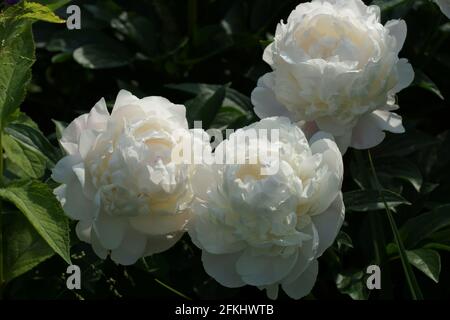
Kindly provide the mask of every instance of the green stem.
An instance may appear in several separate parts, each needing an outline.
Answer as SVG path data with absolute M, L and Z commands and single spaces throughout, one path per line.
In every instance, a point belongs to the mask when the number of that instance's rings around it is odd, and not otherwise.
M 377 189 L 382 199 L 388 218 L 390 226 L 394 236 L 394 239 L 398 248 L 400 257 L 407 282 L 413 299 L 416 300 L 423 300 L 423 296 L 412 269 L 407 258 L 405 248 L 400 236 L 395 220 L 382 192 L 382 187 L 378 179 L 370 151 L 368 151 L 369 160 L 371 169 L 375 180 Z

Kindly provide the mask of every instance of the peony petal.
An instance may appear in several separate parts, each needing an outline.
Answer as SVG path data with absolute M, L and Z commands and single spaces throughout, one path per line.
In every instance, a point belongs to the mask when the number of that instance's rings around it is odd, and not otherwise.
M 252 249 L 246 249 L 238 260 L 236 265 L 238 274 L 239 274 L 244 282 L 251 285 L 260 286 L 273 284 L 284 278 L 293 268 L 298 258 L 298 251 L 296 251 L 292 254 L 286 257 L 280 256 L 272 256 L 260 254 L 256 254 Z
M 225 254 L 217 255 L 208 253 L 207 251 L 202 251 L 202 260 L 204 268 L 207 274 L 214 278 L 218 282 L 222 285 L 229 288 L 235 288 L 240 287 L 245 285 L 238 273 L 236 271 L 236 263 L 241 253 Z
M 133 229 L 129 228 L 126 233 L 119 247 L 111 251 L 111 259 L 117 263 L 124 265 L 131 265 L 137 262 L 138 259 L 142 257 L 145 251 L 147 241 L 146 236 L 139 232 L 134 231 Z
M 448 0 L 435 0 L 435 1 L 444 15 L 448 18 L 450 19 L 450 1 Z
M 408 61 L 407 59 L 400 59 L 397 64 L 398 81 L 397 85 L 393 88 L 393 92 L 397 93 L 398 92 L 407 87 L 413 82 L 414 78 L 414 71 L 411 65 Z
M 395 52 L 398 54 L 401 50 L 404 44 L 406 38 L 407 32 L 407 26 L 405 21 L 403 20 L 389 20 L 385 25 L 385 26 L 389 31 L 391 36 L 393 36 L 396 40 L 396 45 Z
M 67 154 L 72 155 L 76 154 L 78 151 L 78 146 L 80 135 L 87 127 L 87 120 L 88 116 L 87 114 L 83 114 L 71 122 L 64 130 L 61 137 L 60 142 L 61 145 L 67 153 Z
M 51 176 L 54 181 L 61 183 L 69 183 L 74 177 L 73 167 L 83 161 L 79 155 L 68 155 L 70 156 L 63 157 L 55 166 L 52 170 L 52 174 Z
M 106 129 L 106 124 L 109 118 L 109 112 L 108 112 L 105 100 L 103 98 L 97 102 L 92 109 L 89 114 L 87 120 L 87 128 L 98 131 Z
M 179 232 L 179 233 L 157 236 L 147 236 L 147 242 L 144 256 L 152 255 L 153 254 L 162 252 L 167 250 L 176 244 L 178 240 L 182 237 L 184 233 L 183 232 Z
M 288 283 L 283 283 L 282 287 L 288 296 L 294 299 L 299 299 L 309 294 L 313 288 L 317 277 L 318 271 L 318 263 L 315 259 L 311 264 L 297 279 L 292 282 Z
M 352 138 L 350 146 L 356 149 L 369 149 L 377 145 L 382 142 L 385 137 L 385 133 L 380 129 L 375 118 L 370 114 L 362 116 L 358 123 L 354 128 L 352 134 Z
M 92 225 L 92 221 L 84 220 L 80 221 L 79 221 L 76 226 L 76 233 L 79 239 L 84 242 L 91 243 L 91 237 Z
M 100 214 L 95 222 L 94 220 L 93 228 L 102 246 L 103 247 L 110 250 L 118 248 L 123 240 L 127 226 L 127 224 L 123 218 L 116 217 L 112 217 L 105 214 Z
M 94 203 L 90 200 L 84 196 L 83 190 L 80 184 L 76 178 L 75 178 L 69 183 L 61 186 L 54 190 L 54 192 L 58 199 L 61 203 L 66 215 L 72 219 L 77 220 L 89 220 L 93 218 L 97 209 Z
M 254 111 L 260 119 L 276 116 L 284 116 L 289 117 L 290 113 L 282 104 L 278 102 L 274 94 L 273 89 L 273 72 L 271 73 L 267 73 L 261 77 L 258 81 L 258 85 L 253 91 L 251 95 L 252 104 L 254 105 Z
M 121 107 L 129 105 L 138 103 L 139 99 L 127 90 L 120 90 L 116 98 L 116 100 L 113 109 L 112 114 L 116 113 Z
M 378 125 L 380 129 L 391 132 L 396 133 L 403 133 L 406 131 L 405 130 L 402 124 L 402 117 L 395 113 L 394 113 L 387 111 L 377 110 L 372 113 L 372 114 Z
M 106 259 L 106 258 L 108 254 L 108 250 L 103 247 L 100 242 L 98 238 L 96 233 L 92 227 L 91 231 L 91 235 L 90 237 L 93 250 L 101 259 Z
M 317 230 L 319 239 L 319 245 L 316 257 L 321 256 L 326 249 L 332 245 L 340 229 L 345 217 L 345 209 L 342 197 L 342 193 L 339 194 L 327 210 L 320 214 L 311 217 L 314 224 Z

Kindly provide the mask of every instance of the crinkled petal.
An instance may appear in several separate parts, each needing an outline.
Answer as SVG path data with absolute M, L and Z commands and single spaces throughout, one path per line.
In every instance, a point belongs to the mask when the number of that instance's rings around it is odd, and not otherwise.
M 398 54 L 401 50 L 405 41 L 407 33 L 407 26 L 405 21 L 403 20 L 389 20 L 385 25 L 386 28 L 389 29 L 390 35 L 394 37 L 396 40 L 396 53 Z

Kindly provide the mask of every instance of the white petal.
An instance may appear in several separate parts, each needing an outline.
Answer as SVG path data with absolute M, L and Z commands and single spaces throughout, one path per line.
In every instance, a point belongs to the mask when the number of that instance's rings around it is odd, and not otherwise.
M 437 4 L 445 16 L 450 19 L 450 1 L 448 0 L 435 0 Z
M 117 110 L 124 106 L 138 103 L 139 99 L 127 90 L 120 90 L 120 91 L 117 96 L 116 99 L 113 109 L 113 113 L 117 112 Z
M 135 263 L 138 259 L 142 257 L 145 251 L 147 241 L 146 236 L 141 233 L 129 228 L 126 233 L 119 247 L 111 251 L 111 259 L 117 263 L 124 265 L 131 265 Z
M 71 155 L 64 157 L 61 160 L 60 159 L 52 170 L 52 179 L 57 182 L 62 183 L 69 183 L 74 177 L 73 166 L 74 166 L 82 161 L 81 157 L 78 155 Z
M 396 40 L 396 46 L 395 50 L 397 54 L 400 52 L 404 44 L 406 38 L 407 32 L 407 26 L 405 21 L 403 20 L 389 20 L 385 25 L 386 28 L 389 29 L 390 35 L 394 37 Z
M 90 237 L 93 250 L 101 259 L 106 259 L 106 258 L 108 254 L 108 250 L 103 247 L 100 242 L 98 238 L 96 233 L 92 227 L 91 231 L 91 235 Z
M 72 121 L 64 130 L 61 137 L 60 142 L 61 145 L 69 155 L 72 155 L 78 152 L 78 145 L 81 132 L 87 129 L 87 122 L 88 114 L 83 114 Z
M 282 287 L 288 296 L 294 299 L 299 299 L 309 294 L 313 288 L 317 277 L 318 271 L 318 263 L 315 259 L 311 264 L 297 279 L 290 283 L 282 283 Z
M 262 119 L 275 116 L 284 116 L 289 117 L 290 115 L 289 111 L 280 103 L 277 100 L 274 94 L 273 89 L 273 72 L 271 73 L 267 73 L 261 77 L 258 81 L 258 85 L 253 91 L 251 95 L 252 104 L 254 105 L 254 111 L 258 117 Z
M 73 179 L 70 183 L 61 186 L 54 191 L 58 199 L 61 203 L 66 215 L 75 220 L 89 220 L 93 218 L 96 212 L 96 208 L 94 202 L 85 197 L 82 187 L 77 179 Z
M 222 285 L 229 288 L 233 288 L 240 287 L 245 285 L 238 273 L 236 271 L 236 263 L 241 253 L 225 254 L 217 255 L 211 254 L 205 251 L 202 251 L 202 260 L 204 268 L 207 274 L 214 278 L 218 282 Z
M 89 129 L 96 130 L 103 130 L 106 128 L 106 124 L 109 118 L 109 112 L 108 112 L 105 100 L 103 98 L 97 102 L 90 112 L 88 117 L 87 120 L 87 126 Z
M 265 286 L 267 297 L 272 300 L 276 300 L 278 296 L 279 288 L 279 284 L 273 284 L 275 285 L 270 285 L 266 287 Z
M 317 132 L 310 140 L 312 154 L 316 154 L 318 153 L 323 154 L 323 159 L 327 164 L 329 168 L 335 172 L 340 176 L 344 175 L 343 174 L 343 166 L 342 157 L 341 153 L 334 140 L 333 136 L 324 132 Z
M 413 82 L 414 78 L 414 71 L 411 65 L 408 61 L 409 60 L 403 58 L 398 61 L 397 65 L 398 81 L 397 85 L 394 87 L 393 92 L 397 93 L 398 92 L 407 87 Z
M 93 228 L 100 242 L 103 247 L 109 250 L 118 248 L 122 241 L 124 237 L 126 228 L 126 224 L 123 218 L 111 217 L 105 214 L 100 214 L 98 218 L 94 221 Z
M 382 142 L 385 137 L 385 134 L 379 127 L 376 120 L 370 114 L 362 116 L 359 121 L 353 130 L 352 135 L 351 145 L 350 146 L 356 149 L 369 149 L 377 145 Z
M 88 153 L 95 142 L 96 138 L 96 134 L 93 131 L 89 130 L 84 130 L 80 135 L 80 140 L 78 148 L 78 150 L 82 158 L 85 159 Z
M 84 220 L 80 221 L 79 221 L 76 226 L 76 233 L 79 239 L 84 242 L 91 243 L 91 237 L 92 225 L 92 221 Z
M 320 214 L 311 217 L 315 227 L 316 227 L 319 237 L 319 245 L 318 250 L 316 255 L 317 257 L 321 256 L 326 249 L 332 245 L 341 227 L 344 220 L 345 214 L 345 209 L 342 197 L 342 193 L 339 194 L 327 210 Z
M 179 232 L 179 233 L 157 236 L 147 236 L 147 242 L 145 252 L 145 256 L 151 255 L 157 253 L 163 252 L 167 250 L 177 243 L 178 240 L 183 236 L 183 232 Z
M 255 254 L 251 249 L 247 249 L 238 260 L 236 265 L 238 274 L 242 277 L 242 280 L 248 284 L 258 286 L 273 284 L 284 278 L 292 269 L 297 261 L 298 254 L 297 250 L 296 252 L 286 257 Z
M 378 110 L 373 112 L 373 116 L 377 122 L 378 126 L 383 130 L 395 133 L 403 133 L 406 131 L 405 130 L 402 124 L 402 117 L 395 113 L 394 113 L 387 111 Z

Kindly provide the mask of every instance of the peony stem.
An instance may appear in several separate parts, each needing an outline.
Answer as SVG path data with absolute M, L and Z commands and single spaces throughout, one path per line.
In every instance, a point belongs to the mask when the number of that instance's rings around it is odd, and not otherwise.
M 368 154 L 370 165 L 374 178 L 376 185 L 377 190 L 381 197 L 387 214 L 390 226 L 393 233 L 395 242 L 398 248 L 399 253 L 405 275 L 413 300 L 423 300 L 423 296 L 414 274 L 406 255 L 406 251 L 398 230 L 395 220 L 382 192 L 382 187 L 379 181 L 373 162 L 371 154 L 369 149 Z

